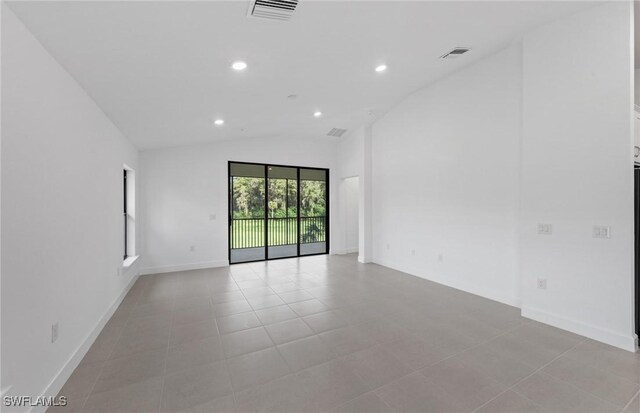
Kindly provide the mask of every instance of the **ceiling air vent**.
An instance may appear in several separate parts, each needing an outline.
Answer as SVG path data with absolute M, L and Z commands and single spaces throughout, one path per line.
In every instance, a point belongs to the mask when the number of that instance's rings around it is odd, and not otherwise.
M 298 3 L 298 0 L 252 0 L 249 8 L 248 15 L 257 18 L 273 20 L 288 21 L 294 13 Z
M 445 59 L 447 59 L 456 58 L 472 49 L 468 48 L 462 47 L 458 47 L 441 56 L 440 58 Z
M 334 128 L 327 133 L 327 136 L 337 137 L 341 137 L 343 134 L 347 132 L 347 130 L 346 129 Z

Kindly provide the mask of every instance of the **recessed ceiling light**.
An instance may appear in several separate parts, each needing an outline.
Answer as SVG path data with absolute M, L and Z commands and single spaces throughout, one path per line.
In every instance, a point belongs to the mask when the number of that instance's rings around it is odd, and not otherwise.
M 216 119 L 214 122 L 214 123 L 216 126 L 220 126 L 224 124 L 224 120 L 222 119 Z
M 241 71 L 247 68 L 247 64 L 245 62 L 241 61 L 237 61 L 232 64 L 232 68 L 237 71 Z
M 313 116 L 317 118 L 322 116 L 322 112 L 318 111 L 317 111 L 315 112 L 314 112 Z
M 387 66 L 383 64 L 378 66 L 375 69 L 376 72 L 382 72 L 386 71 L 387 67 Z

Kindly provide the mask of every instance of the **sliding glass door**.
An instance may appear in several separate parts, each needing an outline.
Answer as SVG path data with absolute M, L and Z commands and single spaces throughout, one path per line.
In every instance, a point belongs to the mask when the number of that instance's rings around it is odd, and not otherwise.
M 297 200 L 298 188 L 297 168 L 288 167 L 268 166 L 268 217 L 267 221 L 268 233 L 268 257 L 271 259 L 275 258 L 294 257 L 298 255 L 297 241 L 298 233 L 298 215 Z
M 265 193 L 266 175 L 264 166 L 258 165 L 233 163 L 229 165 L 229 213 L 231 225 L 229 226 L 230 236 L 230 262 L 258 261 L 266 258 L 265 247 L 266 231 L 265 226 L 266 198 Z
M 326 171 L 315 169 L 304 169 L 300 168 L 300 196 L 301 200 L 300 209 L 300 225 L 301 229 L 300 234 L 300 255 L 309 255 L 322 253 L 328 251 L 327 244 L 327 224 L 328 220 L 327 207 L 328 203 L 327 180 L 328 177 Z
M 229 263 L 237 263 L 329 253 L 328 235 L 328 179 L 329 171 L 324 169 L 236 162 L 229 162 Z

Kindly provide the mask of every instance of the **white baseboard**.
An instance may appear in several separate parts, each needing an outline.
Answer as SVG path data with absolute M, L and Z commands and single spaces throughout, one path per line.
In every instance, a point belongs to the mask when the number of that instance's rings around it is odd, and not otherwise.
M 229 266 L 229 260 L 219 260 L 217 261 L 210 261 L 166 266 L 146 267 L 141 269 L 141 273 L 142 275 L 163 273 L 192 270 L 208 268 L 212 268 Z
M 510 297 L 498 292 L 486 289 L 479 286 L 453 280 L 449 280 L 433 274 L 424 274 L 424 272 L 401 263 L 386 260 L 374 259 L 375 263 L 444 285 L 509 305 L 521 308 L 521 316 L 537 321 L 593 339 L 625 350 L 636 352 L 638 348 L 638 338 L 635 334 L 627 336 L 592 325 L 581 321 L 570 319 L 537 309 L 523 306 L 520 299 L 516 297 Z
M 139 273 L 134 273 L 129 282 L 98 322 L 94 328 L 77 349 L 46 388 L 41 396 L 45 397 L 55 397 L 60 391 L 73 372 L 82 360 L 116 310 L 139 277 Z M 47 406 L 34 406 L 28 411 L 34 413 L 44 412 Z
M 537 321 L 565 330 L 608 344 L 612 346 L 633 352 L 636 352 L 638 345 L 638 338 L 634 335 L 627 336 L 580 321 L 560 316 L 541 310 L 529 307 L 522 307 L 522 316 Z
M 404 272 L 411 275 L 431 281 L 469 293 L 519 308 L 521 304 L 520 298 L 506 295 L 500 292 L 475 285 L 455 280 L 448 279 L 434 274 L 425 274 L 424 272 L 406 265 L 391 261 L 378 259 L 374 258 L 373 262 L 380 265 Z
M 339 249 L 333 249 L 330 251 L 330 255 L 342 255 L 356 253 L 358 252 L 358 248 L 356 247 L 357 248 Z

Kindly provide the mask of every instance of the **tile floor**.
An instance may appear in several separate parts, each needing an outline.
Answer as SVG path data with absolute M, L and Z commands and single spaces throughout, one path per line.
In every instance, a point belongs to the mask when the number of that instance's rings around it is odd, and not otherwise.
M 362 265 L 351 255 L 311 257 L 140 277 L 61 392 L 71 401 L 67 407 L 49 411 L 116 412 L 383 412 L 639 412 L 640 356 L 609 347 L 576 335 L 521 318 L 517 309 L 376 265 Z

